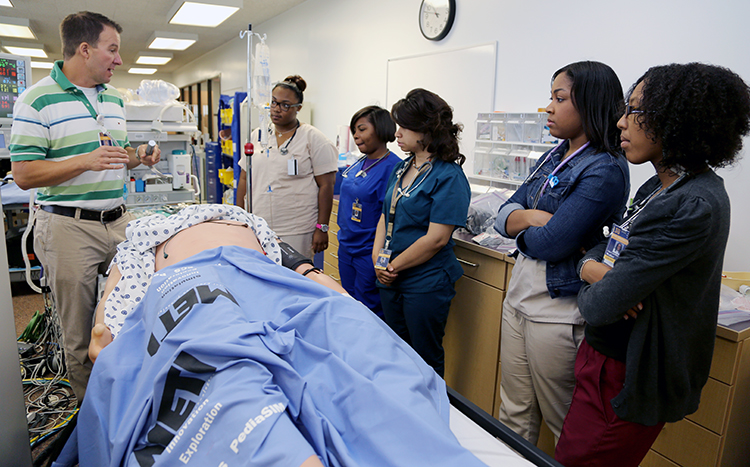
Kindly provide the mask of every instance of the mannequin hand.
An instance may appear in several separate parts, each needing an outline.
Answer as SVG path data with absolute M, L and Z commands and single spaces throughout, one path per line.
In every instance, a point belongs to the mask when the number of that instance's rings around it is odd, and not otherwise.
M 91 339 L 88 352 L 90 360 L 94 362 L 103 348 L 104 348 L 112 342 L 112 335 L 108 326 L 103 323 L 97 323 L 91 331 Z

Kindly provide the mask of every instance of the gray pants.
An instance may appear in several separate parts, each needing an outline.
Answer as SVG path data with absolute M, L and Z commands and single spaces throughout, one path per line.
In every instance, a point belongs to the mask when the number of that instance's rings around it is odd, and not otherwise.
M 533 444 L 537 443 L 542 417 L 557 440 L 560 436 L 563 422 L 571 402 L 575 384 L 574 367 L 577 350 L 583 339 L 584 325 L 574 323 L 580 319 L 575 296 L 551 299 L 547 293 L 545 281 L 545 262 L 519 257 L 514 268 L 507 297 L 503 305 L 503 316 L 501 336 L 501 376 L 499 420 Z M 561 322 L 554 322 L 557 316 Z
M 88 353 L 93 317 L 96 305 L 97 275 L 105 273 L 116 251 L 116 245 L 125 239 L 125 228 L 132 217 L 128 212 L 115 221 L 105 224 L 98 221 L 83 220 L 38 210 L 36 214 L 34 236 L 34 251 L 42 264 L 47 283 L 51 288 L 54 302 L 62 324 L 64 350 L 69 380 L 79 403 L 83 398 L 92 366 Z

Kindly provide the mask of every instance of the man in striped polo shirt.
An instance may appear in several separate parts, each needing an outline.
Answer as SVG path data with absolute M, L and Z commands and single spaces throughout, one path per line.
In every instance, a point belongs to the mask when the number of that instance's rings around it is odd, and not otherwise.
M 111 80 L 115 67 L 122 64 L 119 52 L 121 26 L 102 15 L 90 12 L 80 12 L 66 16 L 60 27 L 64 59 L 55 63 L 51 74 L 26 90 L 15 104 L 10 147 L 13 175 L 18 187 L 25 189 L 38 187 L 37 201 L 41 208 L 36 212 L 34 249 L 42 264 L 62 323 L 65 355 L 71 385 L 79 402 L 83 399 L 92 364 L 87 355 L 96 297 L 97 274 L 105 272 L 116 251 L 116 245 L 125 239 L 125 228 L 131 217 L 124 207 L 123 189 L 127 170 L 142 163 L 150 166 L 160 161 L 159 147 L 146 156 L 146 144 L 133 149 L 128 142 L 122 97 L 115 88 L 106 86 Z

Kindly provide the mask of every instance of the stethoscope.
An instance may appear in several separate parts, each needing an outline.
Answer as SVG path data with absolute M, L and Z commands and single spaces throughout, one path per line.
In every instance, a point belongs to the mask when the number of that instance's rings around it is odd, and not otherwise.
M 391 153 L 389 150 L 388 152 L 379 158 L 371 165 L 365 169 L 361 169 L 356 173 L 355 177 L 361 177 L 363 178 L 367 176 L 367 172 L 377 165 Z M 342 178 L 347 178 L 350 171 L 361 162 L 364 167 L 364 160 L 369 156 L 363 155 L 353 164 L 346 169 L 342 174 Z
M 431 161 L 429 159 L 417 168 L 415 164 L 414 166 L 417 170 L 417 174 L 407 188 L 403 189 L 399 186 L 397 189 L 399 196 L 403 196 L 409 198 L 412 192 L 414 192 L 424 181 L 432 170 L 433 166 Z M 415 156 L 412 157 L 409 163 L 402 167 L 397 172 L 397 184 L 400 184 L 402 176 L 408 169 L 410 165 L 414 164 Z M 423 168 L 427 165 L 427 169 L 424 175 L 414 187 L 413 182 L 422 174 Z

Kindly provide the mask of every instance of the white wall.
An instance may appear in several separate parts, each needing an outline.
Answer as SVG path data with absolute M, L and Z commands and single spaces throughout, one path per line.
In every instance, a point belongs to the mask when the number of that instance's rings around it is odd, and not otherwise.
M 750 2 L 743 0 L 719 0 L 710 3 L 699 0 L 634 0 L 624 3 L 593 0 L 544 1 L 475 0 L 459 2 L 454 29 L 444 40 L 436 43 L 425 40 L 420 34 L 417 23 L 420 0 L 308 0 L 297 7 L 262 24 L 254 25 L 256 32 L 267 34 L 271 55 L 272 81 L 282 80 L 287 74 L 300 74 L 309 82 L 304 101 L 313 108 L 313 123 L 333 140 L 338 125 L 348 124 L 351 114 L 367 104 L 385 104 L 387 59 L 455 49 L 494 41 L 498 42 L 498 65 L 494 109 L 485 110 L 533 111 L 548 104 L 551 73 L 569 62 L 589 59 L 605 62 L 614 68 L 626 88 L 650 66 L 674 62 L 700 61 L 729 67 L 750 83 L 750 62 L 746 48 L 746 19 L 750 17 Z M 221 74 L 222 92 L 243 90 L 246 82 L 246 42 L 239 37 L 174 73 L 174 83 L 181 86 Z M 750 249 L 743 243 L 750 230 L 750 213 L 743 207 L 750 198 L 750 183 L 746 183 L 750 162 L 749 157 L 733 170 L 721 170 L 734 206 L 732 226 L 725 266 L 726 270 L 750 270 Z M 652 168 L 642 166 L 632 169 L 632 183 L 635 189 L 652 174 Z M 475 122 L 464 122 L 467 132 L 473 132 Z M 464 85 L 471 86 L 473 76 L 467 76 Z M 462 102 L 449 102 L 459 108 Z

